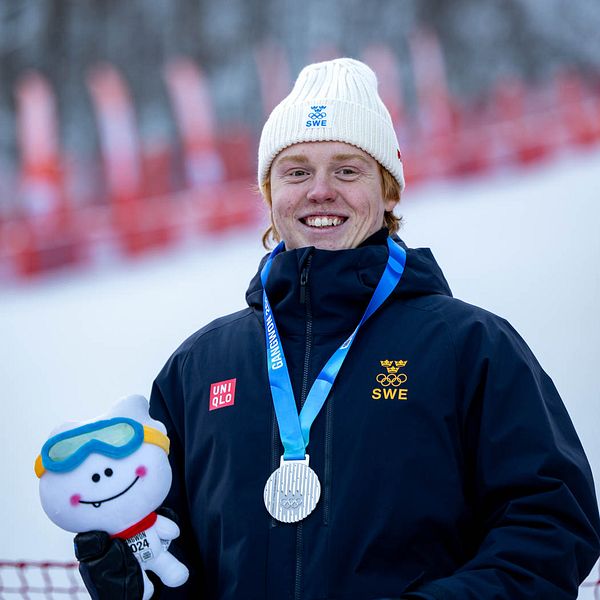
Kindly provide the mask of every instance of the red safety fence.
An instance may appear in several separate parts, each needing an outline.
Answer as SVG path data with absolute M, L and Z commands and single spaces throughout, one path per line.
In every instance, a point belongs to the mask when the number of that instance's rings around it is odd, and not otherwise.
M 99 205 L 81 206 L 64 218 L 43 215 L 14 218 L 0 223 L 0 278 L 30 277 L 65 266 L 85 267 L 104 263 L 118 257 L 137 256 L 154 249 L 163 248 L 173 243 L 246 225 L 258 221 L 260 202 L 253 192 L 251 181 L 241 180 L 177 192 L 164 197 L 136 199 L 117 205 Z
M 66 562 L 0 561 L 0 600 L 5 600 L 21 598 L 28 600 L 33 600 L 37 598 L 48 598 L 52 599 L 68 597 L 77 600 L 81 598 L 90 598 L 78 574 L 77 563 Z M 594 600 L 600 600 L 600 567 L 596 579 L 590 578 L 580 586 L 582 590 L 593 588 Z

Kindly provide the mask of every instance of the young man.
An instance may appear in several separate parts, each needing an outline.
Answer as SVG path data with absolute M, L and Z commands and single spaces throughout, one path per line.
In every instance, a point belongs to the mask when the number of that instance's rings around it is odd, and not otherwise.
M 182 534 L 175 549 L 193 573 L 186 587 L 163 591 L 166 597 L 241 600 L 362 600 L 380 598 L 465 599 L 576 598 L 577 589 L 598 557 L 600 524 L 590 469 L 576 434 L 554 386 L 517 333 L 501 318 L 455 299 L 428 249 L 409 250 L 395 234 L 399 220 L 392 214 L 404 185 L 401 156 L 389 114 L 378 95 L 375 74 L 365 65 L 347 58 L 306 66 L 288 97 L 274 110 L 263 129 L 259 149 L 259 183 L 272 214 L 268 235 L 280 244 L 262 263 L 247 292 L 248 308 L 215 321 L 190 337 L 172 356 L 155 381 L 151 399 L 152 416 L 166 424 L 169 433 L 174 481 L 168 505 L 180 515 Z M 103 587 L 91 566 L 87 578 L 100 597 Z

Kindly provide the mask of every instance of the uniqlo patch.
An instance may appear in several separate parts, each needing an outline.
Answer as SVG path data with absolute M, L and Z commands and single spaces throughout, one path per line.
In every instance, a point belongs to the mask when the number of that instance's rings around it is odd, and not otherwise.
M 234 405 L 235 399 L 236 378 L 226 380 L 210 384 L 209 410 L 210 411 Z

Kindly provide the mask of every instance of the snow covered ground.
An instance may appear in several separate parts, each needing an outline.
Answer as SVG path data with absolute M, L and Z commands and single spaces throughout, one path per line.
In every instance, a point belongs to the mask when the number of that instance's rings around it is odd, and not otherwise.
M 130 263 L 92 272 L 56 276 L 27 285 L 16 285 L 0 291 L 0 375 L 4 413 L 0 431 L 7 451 L 0 465 L 0 514 L 5 515 L 4 533 L 0 539 L 0 559 L 72 559 L 72 536 L 57 529 L 44 515 L 39 504 L 33 461 L 50 428 L 64 420 L 94 417 L 120 396 L 131 393 L 149 394 L 152 379 L 174 348 L 188 335 L 214 317 L 243 307 L 245 288 L 263 252 L 257 231 L 245 231 Z M 401 211 L 406 220 L 402 236 L 410 246 L 431 246 L 456 296 L 506 317 L 523 335 L 563 396 L 593 467 L 598 488 L 600 480 L 600 387 L 598 373 L 600 338 L 600 235 L 600 149 L 566 155 L 527 171 L 512 170 L 479 179 L 407 188 Z M 593 598 L 589 588 L 579 598 Z

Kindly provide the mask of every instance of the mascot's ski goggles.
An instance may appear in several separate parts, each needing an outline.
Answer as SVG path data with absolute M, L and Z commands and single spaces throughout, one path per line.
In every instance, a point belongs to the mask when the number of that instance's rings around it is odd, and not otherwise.
M 39 479 L 45 471 L 62 472 L 68 472 L 80 465 L 91 453 L 98 453 L 113 458 L 123 458 L 133 453 L 145 442 L 160 446 L 168 455 L 170 443 L 168 437 L 158 430 L 128 418 L 119 417 L 88 424 L 60 433 L 47 440 L 36 460 L 34 470 Z

